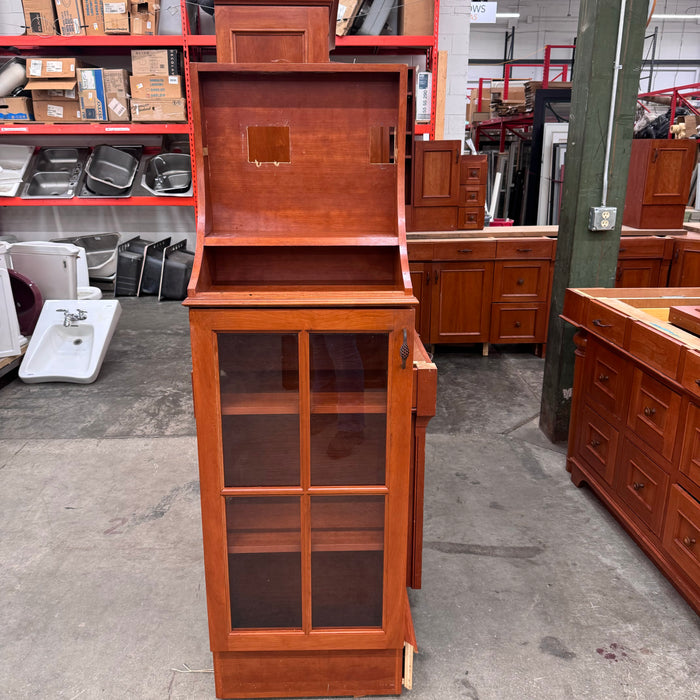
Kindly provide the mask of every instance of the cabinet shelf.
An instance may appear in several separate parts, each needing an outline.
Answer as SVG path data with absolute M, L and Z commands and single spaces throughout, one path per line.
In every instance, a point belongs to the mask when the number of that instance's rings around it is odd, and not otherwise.
M 247 531 L 235 531 L 228 531 L 228 553 L 235 554 L 287 553 L 301 551 L 299 530 Z M 313 529 L 312 534 L 311 552 L 332 551 L 336 552 L 347 551 L 382 551 L 384 547 L 383 538 L 384 533 L 382 528 L 371 528 L 359 529 L 331 529 L 325 530 Z
M 54 47 L 64 48 L 69 47 L 97 47 L 101 48 L 118 47 L 183 47 L 184 39 L 182 35 L 101 35 L 67 37 L 59 35 L 12 35 L 10 36 L 0 36 L 0 45 L 6 48 L 19 48 L 26 49 Z
M 223 393 L 221 399 L 222 415 L 266 415 L 299 414 L 299 395 L 295 392 L 267 392 L 239 393 Z M 333 392 L 313 393 L 311 399 L 311 413 L 333 414 L 338 413 L 371 413 L 380 414 L 386 412 L 387 402 L 386 390 L 378 391 L 350 392 Z
M 291 240 L 289 235 L 262 234 L 258 233 L 237 233 L 218 235 L 208 235 L 203 238 L 204 247 L 262 246 L 308 246 L 312 247 L 347 246 L 361 245 L 366 246 L 398 246 L 398 236 L 367 233 L 361 236 L 294 236 Z
M 61 198 L 31 199 L 24 199 L 17 197 L 0 199 L 0 205 L 5 206 L 23 207 L 42 206 L 152 206 L 194 206 L 194 197 L 172 197 L 150 196 L 148 197 L 125 197 L 119 198 L 101 197 L 87 198 L 75 197 L 68 199 Z
M 431 35 L 423 36 L 381 35 L 348 35 L 341 37 L 336 37 L 336 47 L 369 47 L 392 48 L 420 48 L 431 49 L 435 44 L 435 37 Z

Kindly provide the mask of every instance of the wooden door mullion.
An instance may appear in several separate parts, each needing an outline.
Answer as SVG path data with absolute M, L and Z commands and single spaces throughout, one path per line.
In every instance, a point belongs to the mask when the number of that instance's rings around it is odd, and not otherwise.
M 310 356 L 308 331 L 301 331 L 299 335 L 299 409 L 300 447 L 300 483 L 304 493 L 301 497 L 301 570 L 302 592 L 302 628 L 305 634 L 310 634 L 312 625 L 311 556 L 311 514 L 310 499 L 308 492 L 310 486 L 311 454 L 311 435 L 310 431 L 311 417 Z

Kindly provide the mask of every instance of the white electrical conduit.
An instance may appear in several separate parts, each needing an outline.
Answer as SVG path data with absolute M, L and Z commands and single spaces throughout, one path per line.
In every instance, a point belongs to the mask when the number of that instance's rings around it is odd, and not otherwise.
M 608 181 L 608 175 L 611 147 L 612 135 L 615 113 L 615 105 L 619 73 L 622 67 L 619 63 L 620 59 L 622 39 L 623 34 L 626 4 L 626 0 L 622 0 L 621 4 L 618 27 L 618 33 L 614 65 L 614 70 L 610 104 L 610 109 L 605 152 L 603 179 L 602 206 L 607 206 Z

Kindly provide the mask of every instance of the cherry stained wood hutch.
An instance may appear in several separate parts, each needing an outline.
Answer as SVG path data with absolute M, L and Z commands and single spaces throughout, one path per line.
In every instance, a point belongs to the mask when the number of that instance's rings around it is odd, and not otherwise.
M 190 307 L 195 411 L 198 435 L 207 602 L 218 697 L 326 696 L 401 693 L 404 640 L 413 638 L 406 591 L 410 497 L 411 419 L 415 297 L 411 290 L 405 241 L 403 168 L 407 71 L 406 66 L 318 64 L 195 64 L 192 69 L 198 211 L 196 258 L 186 304 Z

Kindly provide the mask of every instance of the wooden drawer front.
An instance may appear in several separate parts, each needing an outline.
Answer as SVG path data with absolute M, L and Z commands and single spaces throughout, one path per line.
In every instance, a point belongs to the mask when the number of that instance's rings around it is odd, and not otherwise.
M 677 376 L 682 346 L 681 342 L 675 340 L 665 333 L 637 322 L 631 322 L 628 349 L 639 361 L 673 378 Z
M 473 207 L 459 207 L 458 212 L 458 229 L 467 230 L 479 230 L 484 228 L 485 212 L 483 206 L 475 206 Z
M 496 248 L 496 241 L 492 240 L 471 240 L 466 239 L 458 241 L 434 242 L 433 259 L 441 261 L 472 260 L 489 260 L 495 258 Z
M 576 454 L 580 457 L 604 479 L 612 487 L 616 457 L 619 432 L 604 420 L 587 405 L 583 405 L 580 418 L 580 424 L 577 429 L 578 440 L 576 447 Z
M 552 260 L 554 257 L 554 249 L 555 241 L 548 239 L 512 239 L 510 240 L 499 240 L 497 244 L 497 258 L 502 259 L 541 259 Z
M 682 455 L 679 468 L 681 472 L 688 476 L 694 483 L 700 487 L 700 407 L 694 404 L 690 404 L 686 421 Z
M 676 431 L 680 414 L 681 398 L 678 394 L 639 369 L 635 368 L 633 378 L 633 385 L 628 418 L 628 424 L 633 431 L 651 447 L 668 460 L 672 459 L 676 438 Z
M 522 302 L 510 304 L 492 304 L 491 327 L 489 338 L 489 343 L 514 343 L 518 342 L 541 343 L 546 342 L 546 333 L 548 308 L 546 303 L 536 303 L 525 306 Z
M 621 347 L 623 346 L 627 319 L 623 314 L 612 309 L 592 299 L 589 303 L 585 325 L 587 329 L 606 339 L 610 342 Z
M 637 516 L 656 534 L 660 536 L 661 528 L 669 481 L 669 476 L 658 466 L 627 440 L 623 444 L 622 458 L 618 470 L 616 489 L 620 497 Z
M 663 258 L 665 247 L 665 239 L 658 237 L 623 237 L 620 242 L 618 259 L 643 258 Z
M 686 349 L 681 378 L 681 382 L 685 389 L 697 396 L 700 396 L 700 353 Z
M 692 497 L 678 485 L 672 485 L 670 492 L 663 541 L 664 548 L 696 585 L 700 587 L 700 503 Z
M 485 184 L 487 177 L 487 156 L 478 156 L 462 155 L 460 161 L 460 184 Z
M 617 419 L 622 421 L 625 417 L 627 406 L 627 390 L 631 378 L 632 368 L 628 361 L 612 352 L 599 343 L 589 341 L 586 360 L 586 366 L 584 382 L 585 392 L 588 401 L 597 408 L 601 407 Z
M 462 184 L 460 187 L 459 206 L 466 207 L 484 207 L 486 196 L 486 185 L 468 185 Z
M 411 223 L 411 230 L 416 231 L 431 231 L 456 230 L 457 226 L 457 206 L 415 206 L 412 208 Z
M 425 241 L 408 241 L 407 246 L 408 257 L 410 261 L 416 260 L 417 261 L 428 261 L 432 260 L 433 252 L 433 243 Z
M 521 300 L 536 301 L 545 301 L 549 282 L 549 273 L 550 263 L 546 261 L 520 262 L 515 261 L 496 262 L 494 282 L 493 301 L 497 302 Z

